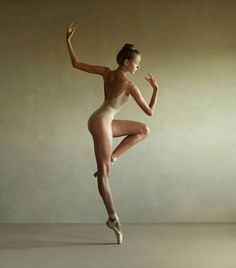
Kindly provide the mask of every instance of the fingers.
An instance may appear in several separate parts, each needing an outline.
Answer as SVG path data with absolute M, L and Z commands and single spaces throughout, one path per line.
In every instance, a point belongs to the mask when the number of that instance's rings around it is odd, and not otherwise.
M 73 32 L 75 31 L 76 27 L 76 25 L 72 22 L 68 27 L 68 32 L 72 33 Z
M 156 79 L 155 78 L 152 74 L 148 73 L 148 74 L 152 79 Z
M 148 79 L 155 77 L 149 73 L 147 74 L 149 75 L 144 76 L 148 78 L 150 78 Z
M 149 77 L 149 79 L 155 82 L 157 82 L 156 78 L 152 75 L 153 74 L 148 73 Z
M 69 26 L 69 28 L 75 27 L 75 24 L 72 22 Z
M 149 73 L 144 77 L 145 79 L 146 80 L 152 85 L 150 86 L 157 87 L 159 89 L 156 79 L 152 74 Z
M 156 81 L 155 77 L 151 74 L 149 72 L 148 75 L 145 76 L 145 79 L 148 81 L 152 81 L 150 80 Z

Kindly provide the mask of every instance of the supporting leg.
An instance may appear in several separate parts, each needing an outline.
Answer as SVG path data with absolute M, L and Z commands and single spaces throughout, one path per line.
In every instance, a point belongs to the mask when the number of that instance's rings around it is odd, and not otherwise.
M 109 183 L 109 168 L 110 164 L 109 162 L 105 164 L 101 164 L 99 168 L 98 166 L 97 179 L 98 189 L 101 196 L 105 205 L 108 215 L 114 214 L 115 212 L 111 191 Z M 102 168 L 100 167 L 103 166 Z
M 97 163 L 97 179 L 98 189 L 103 201 L 107 211 L 109 218 L 105 224 L 114 231 L 116 235 L 117 239 L 117 243 L 122 244 L 122 239 L 121 226 L 118 220 L 118 217 L 115 211 L 113 200 L 109 183 L 109 174 L 111 162 L 112 146 L 112 134 L 111 123 L 110 119 L 102 118 L 93 121 L 90 125 L 89 129 L 93 137 L 95 154 Z

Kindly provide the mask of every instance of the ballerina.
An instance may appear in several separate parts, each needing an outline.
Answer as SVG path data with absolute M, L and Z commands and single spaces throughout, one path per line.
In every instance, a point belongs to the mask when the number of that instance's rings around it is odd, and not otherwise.
M 152 116 L 156 107 L 159 88 L 155 77 L 151 74 L 146 75 L 145 78 L 149 83 L 153 89 L 151 98 L 149 104 L 147 104 L 138 87 L 126 77 L 126 73 L 134 74 L 140 67 L 141 56 L 138 50 L 131 44 L 125 44 L 116 56 L 118 66 L 115 70 L 102 66 L 93 65 L 81 62 L 78 56 L 75 52 L 71 43 L 71 39 L 77 27 L 73 23 L 67 27 L 66 39 L 69 53 L 73 67 L 86 72 L 96 74 L 103 77 L 104 85 L 104 92 L 105 98 L 103 104 L 89 117 L 88 124 L 88 129 L 91 134 L 93 139 L 95 155 L 97 166 L 97 171 L 94 175 L 97 179 L 98 189 L 102 198 L 108 214 L 108 219 L 105 224 L 114 231 L 116 235 L 118 244 L 121 244 L 123 237 L 120 220 L 116 212 L 109 183 L 109 177 L 110 167 L 122 154 L 148 136 L 149 132 L 149 128 L 146 124 L 139 122 L 127 120 L 118 120 L 114 119 L 115 115 L 120 111 L 131 95 L 138 105 L 147 115 Z M 124 138 L 116 148 L 112 152 L 112 143 L 113 137 L 120 137 L 124 135 Z

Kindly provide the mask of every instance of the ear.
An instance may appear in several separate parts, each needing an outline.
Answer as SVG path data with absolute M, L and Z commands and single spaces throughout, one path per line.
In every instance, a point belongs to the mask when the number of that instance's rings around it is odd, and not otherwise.
M 128 66 L 129 62 L 129 60 L 127 59 L 125 59 L 124 64 L 126 67 Z

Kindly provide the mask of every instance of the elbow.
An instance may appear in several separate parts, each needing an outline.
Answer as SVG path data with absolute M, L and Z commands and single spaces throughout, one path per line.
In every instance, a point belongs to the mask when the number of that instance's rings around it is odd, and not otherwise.
M 72 63 L 73 68 L 77 68 L 77 64 L 73 62 Z
M 72 61 L 72 64 L 73 68 L 79 68 L 79 62 L 76 61 Z

